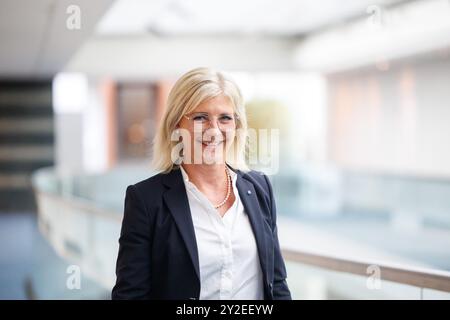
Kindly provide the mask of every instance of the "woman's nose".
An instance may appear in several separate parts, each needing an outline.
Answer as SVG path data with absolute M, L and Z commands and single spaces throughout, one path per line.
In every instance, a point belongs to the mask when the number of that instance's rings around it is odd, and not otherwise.
M 206 138 L 206 140 L 215 139 L 220 139 L 220 138 L 222 135 L 222 131 L 218 125 L 218 124 L 213 125 L 215 126 L 211 126 L 207 128 L 204 132 L 204 138 Z
M 218 120 L 219 119 L 213 118 L 209 120 L 209 127 L 213 129 L 220 129 L 220 124 Z

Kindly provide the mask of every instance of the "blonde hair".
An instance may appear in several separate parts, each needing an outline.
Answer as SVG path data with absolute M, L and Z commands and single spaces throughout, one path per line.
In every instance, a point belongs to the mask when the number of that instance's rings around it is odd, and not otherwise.
M 233 159 L 228 159 L 229 154 L 226 155 L 226 162 L 236 169 L 247 171 L 249 170 L 245 161 L 247 146 L 247 121 L 243 99 L 240 90 L 234 81 L 226 76 L 221 72 L 208 68 L 196 68 L 184 74 L 175 84 L 169 94 L 165 111 L 153 142 L 153 151 L 152 168 L 157 171 L 169 172 L 177 166 L 172 160 L 171 155 L 173 148 L 180 142 L 171 140 L 173 130 L 181 120 L 183 116 L 191 112 L 199 105 L 203 102 L 215 97 L 220 96 L 228 97 L 234 105 L 234 110 L 237 116 L 236 123 L 236 136 L 232 147 L 235 150 Z

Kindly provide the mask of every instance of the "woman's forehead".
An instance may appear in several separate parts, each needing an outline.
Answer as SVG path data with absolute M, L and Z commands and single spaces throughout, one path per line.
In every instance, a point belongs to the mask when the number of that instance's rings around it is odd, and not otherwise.
M 234 105 L 231 100 L 231 99 L 225 96 L 218 96 L 204 101 L 197 106 L 192 112 L 196 112 L 217 113 L 233 113 L 234 111 Z

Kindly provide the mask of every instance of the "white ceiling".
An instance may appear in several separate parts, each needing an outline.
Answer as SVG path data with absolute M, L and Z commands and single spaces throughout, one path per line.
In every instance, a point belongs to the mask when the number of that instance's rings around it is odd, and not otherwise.
M 413 1 L 400 6 L 383 10 L 382 19 L 378 25 L 366 19 L 361 19 L 349 24 L 321 31 L 301 41 L 295 50 L 295 66 L 303 70 L 312 70 L 330 73 L 359 67 L 375 65 L 380 70 L 387 68 L 395 61 L 410 61 L 420 59 L 436 59 L 441 56 L 448 57 L 450 50 L 450 0 L 427 0 L 425 1 Z
M 2 0 L 0 4 L 0 77 L 49 77 L 63 68 L 66 63 L 79 47 L 92 33 L 96 24 L 107 9 L 112 4 L 113 0 L 97 0 L 93 1 L 85 0 Z M 81 10 L 81 30 L 69 30 L 66 26 L 66 21 L 69 16 L 66 12 L 68 5 L 78 5 Z
M 441 22 L 447 14 L 443 5 L 436 6 L 434 2 L 445 2 L 448 0 L 396 1 L 384 1 L 374 6 L 372 1 L 360 0 L 335 1 L 287 0 L 247 0 L 238 4 L 237 0 L 222 2 L 210 0 L 183 0 L 167 1 L 117 0 L 97 25 L 96 34 L 80 48 L 64 69 L 68 72 L 82 72 L 93 77 L 111 77 L 117 79 L 154 79 L 175 77 L 182 70 L 188 70 L 198 66 L 208 66 L 224 70 L 256 72 L 301 70 L 328 71 L 334 68 L 351 68 L 358 64 L 372 64 L 382 59 L 397 58 L 416 53 L 427 38 L 434 42 L 424 47 L 428 50 L 444 47 L 447 27 Z M 383 26 L 376 27 L 376 20 L 368 8 L 382 10 Z M 423 19 L 424 4 L 429 8 L 431 19 Z M 430 29 L 423 38 L 421 30 Z M 426 29 L 423 24 L 431 24 Z M 328 36 L 332 32 L 331 42 Z M 396 18 L 390 21 L 391 16 Z
M 179 36 L 187 35 L 238 34 L 256 34 L 281 36 L 290 35 L 299 35 L 352 18 L 368 15 L 367 8 L 372 5 L 386 6 L 406 1 L 402 0 L 319 0 L 229 0 L 225 1 L 213 0 L 117 0 L 98 25 L 97 34 L 139 34 L 151 32 L 155 34 Z
M 69 60 L 85 46 L 92 41 L 91 35 L 95 32 L 95 41 L 113 36 L 121 35 L 121 41 L 138 41 L 135 37 L 126 37 L 132 35 L 161 36 L 160 40 L 172 36 L 189 38 L 214 37 L 218 35 L 224 35 L 229 37 L 254 35 L 261 36 L 301 36 L 316 30 L 353 18 L 368 15 L 367 8 L 373 4 L 373 0 L 319 0 L 229 0 L 225 1 L 213 0 L 77 0 L 0 0 L 0 77 L 48 77 L 63 69 Z M 81 10 L 81 30 L 69 30 L 66 26 L 66 21 L 69 15 L 66 11 L 69 5 L 78 5 Z M 406 0 L 378 0 L 376 5 L 389 6 Z M 99 57 L 94 49 L 93 54 L 97 62 Z M 121 42 L 119 49 L 124 47 L 125 42 Z M 144 40 L 138 43 L 148 43 Z

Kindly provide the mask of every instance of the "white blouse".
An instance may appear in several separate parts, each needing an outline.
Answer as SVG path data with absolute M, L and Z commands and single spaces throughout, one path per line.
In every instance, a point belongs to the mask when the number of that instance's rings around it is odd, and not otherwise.
M 199 256 L 200 277 L 201 284 L 200 299 L 241 299 L 256 300 L 263 299 L 263 278 L 255 239 L 248 216 L 245 212 L 236 186 L 237 174 L 231 170 L 232 184 L 235 197 L 234 203 L 222 217 L 207 198 L 189 179 L 185 170 L 180 166 L 187 193 L 190 208 L 193 221 Z

